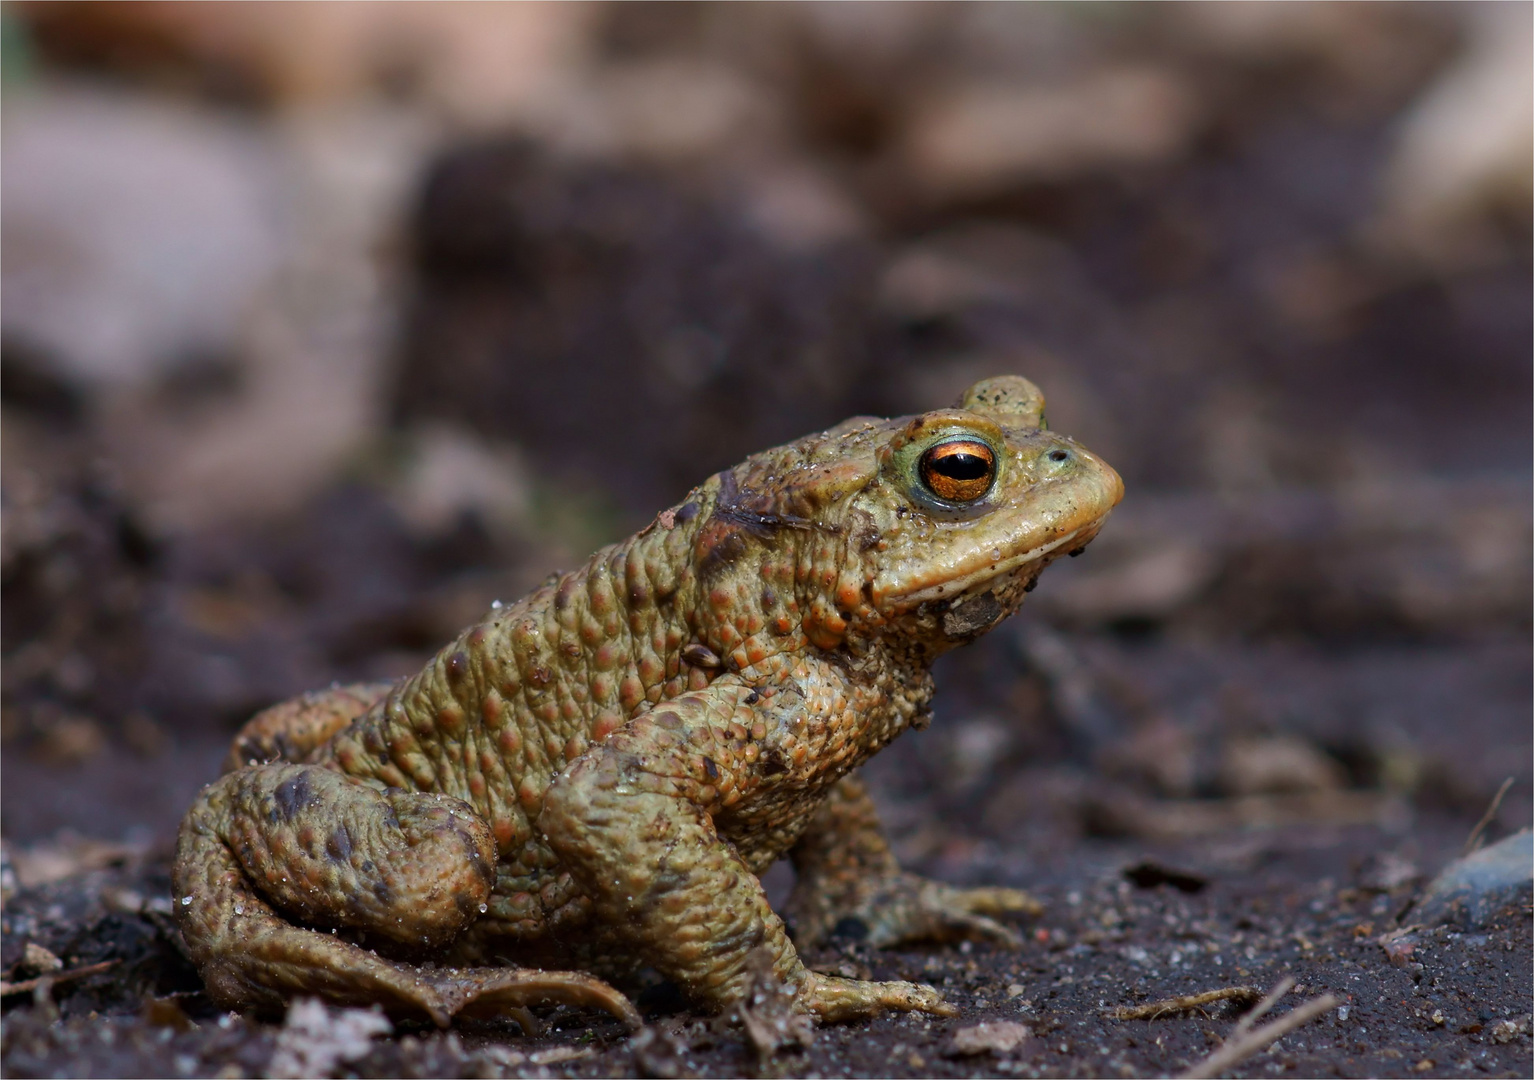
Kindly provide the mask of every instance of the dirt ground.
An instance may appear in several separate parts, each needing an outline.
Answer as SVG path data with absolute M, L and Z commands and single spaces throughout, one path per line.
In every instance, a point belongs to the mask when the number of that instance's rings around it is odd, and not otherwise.
M 1257 839 L 1219 845 L 1075 844 L 1069 863 L 1028 879 L 1049 908 L 1017 952 L 965 946 L 875 953 L 848 941 L 813 951 L 809 960 L 823 971 L 921 980 L 941 987 L 960 1013 L 952 1020 L 904 1016 L 819 1029 L 810 1046 L 761 1058 L 739 1026 L 692 1015 L 660 995 L 646 1009 L 649 1027 L 631 1036 L 608 1018 L 562 1008 L 543 1017 L 544 1032 L 529 1039 L 514 1027 L 400 1031 L 348 1062 L 346 1076 L 640 1075 L 977 1076 L 1136 1076 L 1177 1074 L 1208 1055 L 1233 1029 L 1240 1013 L 1228 1005 L 1146 1019 L 1115 1019 L 1113 1009 L 1231 986 L 1269 988 L 1289 977 L 1291 1003 L 1333 993 L 1342 1005 L 1232 1070 L 1239 1076 L 1526 1075 L 1529 1062 L 1530 923 L 1527 894 L 1471 931 L 1445 925 L 1417 932 L 1394 956 L 1381 943 L 1418 882 L 1415 865 L 1392 851 L 1382 858 L 1379 830 L 1355 827 L 1272 831 Z M 258 1075 L 270 1068 L 279 1028 L 216 1011 L 199 992 L 197 976 L 177 952 L 169 922 L 165 857 L 152 855 L 21 894 L 6 907 L 7 942 L 38 941 L 76 966 L 116 960 L 114 968 L 56 989 L 59 1005 L 43 1000 L 7 1012 L 5 1060 L 8 1075 Z M 1024 1023 L 1031 1034 L 1006 1053 L 960 1054 L 955 1033 L 996 1020 Z M 1463 842 L 1447 819 L 1417 823 L 1405 844 L 1429 859 Z
M 1521 852 L 1534 817 L 1531 269 L 1526 125 L 1501 132 L 1492 103 L 1528 98 L 1523 5 L 1055 6 L 760 7 L 351 5 L 273 30 L 239 6 L 26 4 L 4 8 L 6 76 L 0 676 L 2 1070 L 9 1076 L 1130 1076 L 1179 1074 L 1284 1017 L 1314 1017 L 1213 1070 L 1232 1076 L 1527 1076 L 1534 1072 L 1534 870 Z M 864 768 L 903 865 L 943 881 L 1021 886 L 1045 904 L 1015 951 L 968 943 L 875 952 L 845 937 L 806 956 L 821 971 L 937 984 L 960 1014 L 824 1026 L 797 1043 L 765 993 L 741 1015 L 700 1017 L 658 979 L 639 1001 L 648 1026 L 632 1035 L 596 1013 L 546 1009 L 533 1036 L 513 1024 L 388 1031 L 371 1014 L 295 1010 L 283 1024 L 218 1012 L 183 955 L 170 917 L 168 858 L 178 820 L 253 710 L 317 685 L 405 675 L 472 618 L 646 521 L 698 480 L 750 452 L 853 415 L 931 409 L 982 374 L 1027 373 L 1048 394 L 1050 420 L 1119 467 L 1129 494 L 1085 557 L 1052 567 L 1020 616 L 939 664 L 936 718 Z M 1510 853 L 1515 872 L 1450 910 L 1431 905 L 1434 878 L 1473 851 Z M 478 41 L 535 42 L 513 80 Z M 1220 989 L 1200 1005 L 1127 1010 Z M 793 882 L 783 865 L 765 883 L 782 900 Z

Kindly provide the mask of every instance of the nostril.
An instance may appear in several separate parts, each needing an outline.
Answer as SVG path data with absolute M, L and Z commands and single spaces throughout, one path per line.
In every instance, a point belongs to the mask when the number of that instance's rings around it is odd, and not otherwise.
M 1063 449 L 1055 449 L 1048 454 L 1049 461 L 1058 462 L 1062 462 L 1067 460 L 1070 456 L 1070 451 Z

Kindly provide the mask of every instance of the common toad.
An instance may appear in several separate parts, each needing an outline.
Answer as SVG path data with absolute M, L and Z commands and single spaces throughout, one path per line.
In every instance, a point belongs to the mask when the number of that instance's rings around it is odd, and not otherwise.
M 1014 889 L 958 889 L 900 871 L 853 769 L 907 728 L 926 725 L 935 657 L 983 633 L 1016 609 L 1050 560 L 1083 548 L 1123 493 L 1113 468 L 1043 423 L 1043 396 L 1030 381 L 1008 376 L 978 382 L 954 408 L 893 420 L 855 418 L 716 474 L 640 532 L 508 606 L 497 605 L 417 674 L 396 684 L 338 687 L 273 706 L 240 732 L 222 777 L 202 792 L 181 827 L 173 876 L 178 925 L 213 998 L 224 1006 L 272 1012 L 300 994 L 449 1023 L 454 1015 L 527 1017 L 526 1006 L 554 1001 L 598 1006 L 637 1024 L 634 1006 L 614 987 L 648 966 L 673 981 L 696 1006 L 716 1011 L 741 998 L 763 957 L 805 1010 L 831 1021 L 892 1009 L 952 1013 L 936 990 L 919 984 L 852 980 L 806 970 L 757 878 L 783 856 L 798 875 L 786 915 L 801 946 L 849 926 L 877 946 L 920 938 L 1015 937 L 994 915 L 1027 910 L 1032 901 Z

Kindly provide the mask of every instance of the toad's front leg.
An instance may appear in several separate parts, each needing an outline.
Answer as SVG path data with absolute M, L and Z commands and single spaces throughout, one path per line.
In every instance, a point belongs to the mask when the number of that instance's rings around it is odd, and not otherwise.
M 548 842 L 593 903 L 593 915 L 639 957 L 676 982 L 694 1002 L 719 1010 L 745 996 L 752 976 L 751 954 L 762 948 L 771 956 L 775 975 L 794 989 L 804 1007 L 825 1020 L 843 1020 L 891 1009 L 953 1014 L 933 988 L 905 982 L 865 982 L 815 974 L 804 967 L 757 879 L 734 848 L 716 833 L 713 817 L 751 796 L 761 783 L 757 752 L 762 717 L 752 709 L 759 695 L 734 676 L 724 676 L 707 689 L 679 697 L 638 718 L 568 767 L 549 787 L 538 823 Z

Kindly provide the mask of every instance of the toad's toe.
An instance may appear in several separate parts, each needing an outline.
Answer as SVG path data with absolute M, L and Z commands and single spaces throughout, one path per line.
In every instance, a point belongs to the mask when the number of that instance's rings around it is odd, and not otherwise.
M 839 1022 L 873 1016 L 886 1011 L 919 1011 L 945 1017 L 957 1016 L 957 1010 L 945 1001 L 937 990 L 927 985 L 900 981 L 874 982 L 810 973 L 810 978 L 803 992 L 803 1003 L 823 1022 Z

